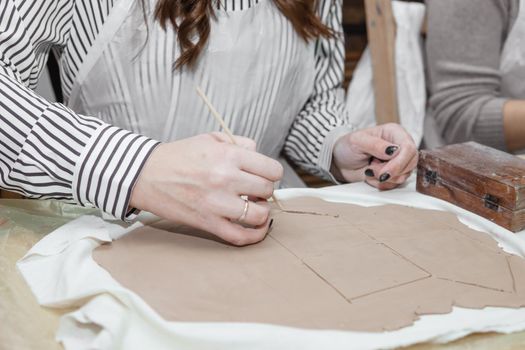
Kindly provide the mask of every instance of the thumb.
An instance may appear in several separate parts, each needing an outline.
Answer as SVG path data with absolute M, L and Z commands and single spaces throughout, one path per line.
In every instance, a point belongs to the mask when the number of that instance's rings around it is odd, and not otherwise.
M 247 150 L 255 152 L 257 147 L 257 146 L 256 142 L 252 139 L 246 137 L 238 136 L 235 135 L 234 138 L 237 145 Z
M 365 131 L 358 131 L 352 135 L 350 142 L 360 151 L 363 153 L 371 155 L 376 158 L 382 160 L 387 161 L 395 157 L 399 150 L 399 146 L 387 141 L 380 137 L 370 134 Z
M 232 143 L 250 151 L 256 151 L 256 142 L 252 139 L 245 137 L 241 136 L 233 135 L 233 139 L 227 134 L 223 132 L 212 132 L 209 134 L 217 140 L 217 141 L 225 143 Z

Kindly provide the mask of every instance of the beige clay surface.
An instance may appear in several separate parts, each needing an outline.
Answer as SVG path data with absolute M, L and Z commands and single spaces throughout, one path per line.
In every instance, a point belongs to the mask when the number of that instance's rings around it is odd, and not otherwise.
M 263 242 L 252 246 L 237 248 L 212 239 L 209 235 L 162 221 L 135 231 L 110 245 L 99 247 L 93 257 L 121 283 L 141 296 L 166 319 L 175 321 L 260 322 L 308 328 L 371 331 L 395 330 L 410 325 L 421 315 L 449 313 L 453 305 L 469 308 L 495 306 L 516 308 L 525 306 L 525 259 L 505 253 L 488 235 L 474 231 L 461 224 L 453 214 L 393 205 L 367 208 L 355 205 L 331 203 L 313 198 L 298 198 L 283 202 L 286 209 L 330 214 L 324 216 L 273 212 L 274 224 L 271 232 Z

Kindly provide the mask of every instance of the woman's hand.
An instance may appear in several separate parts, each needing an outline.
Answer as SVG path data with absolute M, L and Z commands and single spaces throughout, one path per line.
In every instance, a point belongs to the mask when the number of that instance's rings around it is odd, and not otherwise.
M 197 136 L 171 143 L 161 145 L 152 153 L 138 179 L 133 191 L 130 205 L 153 213 L 163 218 L 182 223 L 211 233 L 234 245 L 246 245 L 261 241 L 267 233 L 269 224 L 269 207 L 265 200 L 272 196 L 274 188 L 274 182 L 280 180 L 283 174 L 283 169 L 280 163 L 255 151 L 255 142 L 246 138 L 236 137 L 237 145 L 233 145 L 226 135 L 221 133 L 211 133 Z M 240 195 L 263 199 L 257 202 L 250 201 L 244 217 L 245 202 Z M 235 221 L 243 216 L 242 225 Z
M 418 154 L 416 146 L 411 136 L 398 124 L 390 123 L 349 133 L 338 140 L 333 150 L 332 172 L 339 181 L 355 182 L 364 180 L 371 185 L 385 191 L 394 188 L 405 182 L 417 164 Z

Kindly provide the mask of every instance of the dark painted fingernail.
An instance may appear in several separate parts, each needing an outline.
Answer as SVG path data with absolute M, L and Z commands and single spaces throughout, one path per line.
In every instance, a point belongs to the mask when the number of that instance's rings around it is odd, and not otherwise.
M 372 161 L 373 163 L 374 157 L 372 156 L 369 158 L 368 165 L 371 165 Z
M 390 174 L 389 173 L 385 173 L 381 175 L 379 179 L 380 182 L 384 182 L 388 180 L 390 178 Z
M 274 219 L 271 219 L 269 225 L 269 230 L 272 226 L 274 221 Z
M 390 146 L 386 148 L 385 153 L 390 156 L 394 154 L 398 149 L 398 146 Z
M 372 169 L 366 169 L 365 171 L 365 175 L 368 177 L 374 177 L 375 175 Z

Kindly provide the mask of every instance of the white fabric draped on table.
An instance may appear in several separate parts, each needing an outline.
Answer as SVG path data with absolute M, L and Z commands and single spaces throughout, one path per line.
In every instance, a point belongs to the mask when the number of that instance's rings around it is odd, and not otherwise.
M 105 221 L 95 216 L 83 216 L 61 227 L 37 243 L 17 265 L 41 305 L 51 307 L 69 307 L 81 305 L 79 309 L 63 316 L 57 334 L 57 339 L 63 343 L 66 349 L 191 349 L 195 350 L 274 349 L 373 349 L 398 347 L 426 341 L 437 342 L 447 342 L 475 332 L 500 332 L 507 333 L 525 330 L 525 309 L 486 308 L 481 310 L 464 309 L 455 307 L 450 314 L 424 316 L 412 326 L 396 331 L 380 333 L 372 333 L 299 329 L 274 325 L 239 323 L 189 323 L 165 321 L 134 292 L 123 287 L 106 271 L 94 262 L 91 256 L 92 251 L 103 242 L 109 242 L 148 222 L 151 218 L 144 214 L 141 221 L 130 226 Z M 315 196 L 326 200 L 370 206 L 386 204 L 397 204 L 428 209 L 443 210 L 456 213 L 461 221 L 474 229 L 486 232 L 499 242 L 500 246 L 508 252 L 525 258 L 525 233 L 514 234 L 478 216 L 443 201 L 415 193 L 415 178 L 412 178 L 406 187 L 388 192 L 380 192 L 362 183 L 337 186 L 321 189 L 291 189 L 278 191 L 279 198 L 284 199 L 300 196 Z

